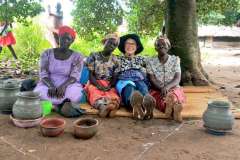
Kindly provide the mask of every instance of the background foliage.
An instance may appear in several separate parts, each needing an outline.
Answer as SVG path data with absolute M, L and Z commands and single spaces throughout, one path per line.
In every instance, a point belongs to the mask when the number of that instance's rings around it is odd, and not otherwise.
M 39 1 L 35 0 L 0 0 L 3 2 L 1 3 L 0 4 L 0 21 L 6 21 L 12 22 L 16 21 L 22 23 L 27 24 L 28 17 L 33 17 L 40 13 L 43 9 L 40 4 Z
M 115 0 L 75 0 L 75 8 L 73 12 L 74 22 L 74 26 L 78 32 L 78 36 L 71 48 L 87 56 L 94 51 L 102 50 L 101 38 L 107 33 L 116 31 L 118 26 L 119 26 L 124 18 L 128 24 L 128 32 L 135 32 L 140 34 L 142 40 L 145 48 L 142 54 L 148 56 L 156 55 L 153 46 L 154 39 L 159 33 L 162 27 L 165 14 L 165 1 L 157 0 L 122 0 L 125 2 L 126 8 L 121 8 L 122 6 Z M 38 68 L 38 62 L 40 54 L 46 49 L 51 47 L 50 46 L 44 35 L 43 27 L 36 23 L 30 23 L 27 27 L 19 23 L 16 23 L 13 32 L 16 37 L 17 43 L 14 47 L 21 63 L 22 70 L 30 70 Z M 197 0 L 197 8 L 199 23 L 200 24 L 234 25 L 240 16 L 240 0 Z M 9 0 L 5 3 L 7 1 L 0 0 L 1 3 L 0 8 L 0 20 L 5 20 L 6 16 L 11 21 L 18 21 L 25 24 L 29 18 L 27 17 L 32 17 L 41 12 L 42 8 L 37 0 Z M 5 47 L 0 55 L 0 60 L 11 59 L 12 57 L 8 50 Z M 114 53 L 119 54 L 118 49 Z
M 74 18 L 74 26 L 80 36 L 86 39 L 94 39 L 94 38 L 102 36 L 110 32 L 114 32 L 121 23 L 122 21 L 123 11 L 120 6 L 116 0 L 76 0 L 74 4 L 75 8 L 72 13 Z

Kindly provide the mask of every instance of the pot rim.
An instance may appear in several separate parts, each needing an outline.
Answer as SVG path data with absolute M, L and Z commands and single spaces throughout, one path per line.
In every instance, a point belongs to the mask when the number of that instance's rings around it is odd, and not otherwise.
M 99 121 L 97 119 L 93 118 L 81 118 L 76 120 L 72 123 L 74 123 L 74 127 L 79 128 L 91 128 L 99 125 Z M 79 122 L 84 120 L 92 120 L 96 122 L 94 125 L 88 126 L 81 126 L 76 124 Z
M 208 106 L 216 107 L 221 108 L 230 108 L 230 103 L 228 101 L 220 100 L 212 100 L 208 102 Z
M 56 129 L 64 127 L 66 125 L 66 121 L 64 119 L 58 118 L 44 118 L 40 123 L 40 127 L 46 129 Z M 50 121 L 53 120 L 61 121 L 63 123 L 61 125 L 55 126 L 50 127 L 46 125 L 44 125 L 44 122 L 49 121 Z
M 26 91 L 18 93 L 18 97 L 30 99 L 33 99 L 40 98 L 40 93 L 39 92 L 29 91 Z M 30 97 L 31 96 L 23 95 L 28 93 L 32 93 L 37 95 L 36 96 L 32 96 Z

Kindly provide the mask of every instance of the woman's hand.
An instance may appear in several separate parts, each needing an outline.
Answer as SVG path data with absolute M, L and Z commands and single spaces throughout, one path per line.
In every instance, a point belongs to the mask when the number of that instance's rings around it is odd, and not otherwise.
M 105 87 L 104 86 L 104 90 L 105 92 L 111 90 L 111 89 L 112 88 L 110 84 L 109 86 Z
M 57 90 L 57 98 L 59 98 L 59 99 L 64 97 L 65 96 L 65 92 L 67 87 L 67 85 L 62 85 L 58 87 Z
M 54 87 L 49 87 L 48 92 L 49 93 L 47 93 L 50 98 L 51 98 L 57 97 L 57 89 Z
M 166 96 L 169 90 L 169 87 L 167 86 L 165 86 L 161 88 L 160 91 L 161 96 L 164 97 Z

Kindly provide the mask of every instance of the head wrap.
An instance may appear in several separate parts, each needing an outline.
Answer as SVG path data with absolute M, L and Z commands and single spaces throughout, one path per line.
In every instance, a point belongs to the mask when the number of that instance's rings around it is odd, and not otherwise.
M 165 48 L 169 50 L 171 48 L 171 44 L 169 40 L 166 36 L 158 36 L 155 41 L 155 46 L 157 43 L 158 42 L 164 46 L 167 47 Z
M 116 40 L 117 44 L 119 44 L 120 40 L 120 39 L 117 33 L 109 33 L 111 34 L 107 34 L 102 40 L 103 45 L 106 41 L 108 39 L 112 38 Z
M 59 34 L 58 32 L 59 36 L 60 36 L 66 33 L 67 33 L 73 37 L 74 40 L 76 36 L 76 33 L 74 29 L 68 26 L 61 26 L 59 29 Z

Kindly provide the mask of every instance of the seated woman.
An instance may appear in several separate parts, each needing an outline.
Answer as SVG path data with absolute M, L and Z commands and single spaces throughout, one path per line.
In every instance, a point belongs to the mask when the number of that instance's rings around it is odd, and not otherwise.
M 115 70 L 117 66 L 117 58 L 112 53 L 117 47 L 119 43 L 119 37 L 115 34 L 108 34 L 102 41 L 102 42 L 104 46 L 103 51 L 97 52 L 95 53 L 91 53 L 87 60 L 87 66 L 90 72 L 90 79 L 89 77 L 90 83 L 85 87 L 87 94 L 88 100 L 92 106 L 93 106 L 97 109 L 99 109 L 99 115 L 100 117 L 104 117 L 108 116 L 113 117 L 116 111 L 119 107 L 120 99 L 114 87 L 115 87 L 116 78 L 115 74 Z
M 156 38 L 155 45 L 155 49 L 158 53 L 158 57 L 150 58 L 147 64 L 147 72 L 150 76 L 150 81 L 152 85 L 153 89 L 150 94 L 156 99 L 156 104 L 158 109 L 166 114 L 167 117 L 171 117 L 171 116 L 173 112 L 173 117 L 175 121 L 181 122 L 182 120 L 181 114 L 182 108 L 182 103 L 185 102 L 185 97 L 182 89 L 179 85 L 181 77 L 181 74 L 180 61 L 179 57 L 173 55 L 169 55 L 168 52 L 171 47 L 171 45 L 169 41 L 166 37 L 161 36 Z
M 67 26 L 63 26 L 59 28 L 59 48 L 55 48 L 49 49 L 43 52 L 41 56 L 40 63 L 40 80 L 36 87 L 34 91 L 40 92 L 41 96 L 41 99 L 46 100 L 50 100 L 56 107 L 64 102 L 68 102 L 79 103 L 82 95 L 82 87 L 80 83 L 78 83 L 82 69 L 83 63 L 83 59 L 82 55 L 68 48 L 74 41 L 76 33 L 73 29 Z
M 136 119 L 151 119 L 153 116 L 153 108 L 155 105 L 155 101 L 153 97 L 149 93 L 147 84 L 145 83 L 146 77 L 146 65 L 144 57 L 138 56 L 138 54 L 142 52 L 143 48 L 142 44 L 138 35 L 134 34 L 128 34 L 121 37 L 120 40 L 119 49 L 124 55 L 119 57 L 119 65 L 117 70 L 118 74 L 118 81 L 116 85 L 119 95 L 121 95 L 123 104 L 129 109 L 133 111 L 133 117 Z

